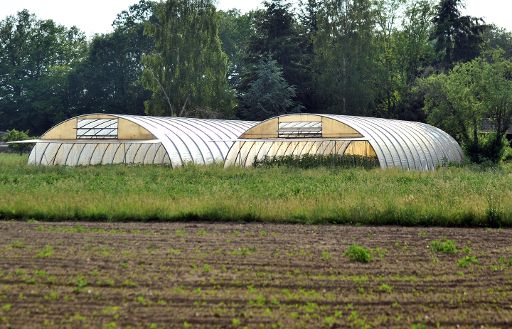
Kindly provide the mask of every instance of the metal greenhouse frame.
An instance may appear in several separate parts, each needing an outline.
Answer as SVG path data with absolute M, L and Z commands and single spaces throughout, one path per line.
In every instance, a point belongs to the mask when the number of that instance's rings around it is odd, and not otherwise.
M 381 168 L 390 168 L 394 167 L 410 170 L 431 170 L 448 163 L 460 163 L 463 159 L 463 152 L 458 143 L 449 135 L 445 132 L 428 124 L 395 120 L 339 115 L 305 114 L 292 114 L 269 119 L 249 129 L 234 144 L 227 157 L 225 166 L 252 166 L 258 160 L 283 156 L 324 155 L 353 155 L 377 158 Z

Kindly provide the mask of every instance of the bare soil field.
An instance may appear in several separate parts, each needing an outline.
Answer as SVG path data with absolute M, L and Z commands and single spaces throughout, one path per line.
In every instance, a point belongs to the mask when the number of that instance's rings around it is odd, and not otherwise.
M 198 327 L 301 328 L 429 328 L 433 327 L 476 328 L 512 327 L 512 230 L 375 227 L 364 227 L 234 224 L 112 224 L 0 222 L 0 328 L 194 328 Z M 366 263 L 350 260 L 345 251 L 353 244 L 368 247 L 372 259 Z

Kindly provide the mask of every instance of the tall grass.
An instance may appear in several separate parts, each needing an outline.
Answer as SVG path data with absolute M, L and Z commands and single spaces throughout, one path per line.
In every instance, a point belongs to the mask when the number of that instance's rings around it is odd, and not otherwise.
M 305 169 L 285 167 L 223 169 L 221 165 L 205 167 L 191 166 L 173 170 L 167 167 L 151 166 L 122 166 L 73 168 L 67 167 L 35 167 L 26 165 L 26 156 L 0 155 L 0 219 L 30 219 L 54 221 L 72 220 L 107 221 L 250 221 L 284 223 L 391 225 L 426 226 L 495 226 L 498 218 L 498 226 L 512 227 L 512 169 L 444 168 L 434 172 L 407 172 L 398 170 L 321 168 Z

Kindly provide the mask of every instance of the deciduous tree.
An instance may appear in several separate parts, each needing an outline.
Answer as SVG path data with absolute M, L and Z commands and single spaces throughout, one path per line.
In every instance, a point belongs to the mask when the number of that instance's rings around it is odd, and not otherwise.
M 154 47 L 153 39 L 144 34 L 144 25 L 152 19 L 156 4 L 152 1 L 142 0 L 120 14 L 113 25 L 115 29 L 113 33 L 95 36 L 90 45 L 87 59 L 75 68 L 70 76 L 70 91 L 72 95 L 70 110 L 71 114 L 81 114 L 93 112 L 98 112 L 132 114 L 144 114 L 144 103 L 152 94 L 140 84 L 140 78 L 142 71 L 141 59 L 143 55 L 151 52 Z
M 28 130 L 33 134 L 38 134 L 43 132 L 53 124 L 64 119 L 67 112 L 68 91 L 67 78 L 68 74 L 74 66 L 81 62 L 85 56 L 87 47 L 84 35 L 76 27 L 68 28 L 56 24 L 51 20 L 40 20 L 25 10 L 20 12 L 15 16 L 10 16 L 0 22 L 0 129 L 9 129 Z
M 457 64 L 451 72 L 434 75 L 421 81 L 420 85 L 425 93 L 425 110 L 431 123 L 448 131 L 464 145 L 471 159 L 476 162 L 487 160 L 498 161 L 501 156 L 504 146 L 503 142 L 504 136 L 512 121 L 512 62 L 505 60 L 500 52 L 495 52 L 469 62 Z M 481 134 L 483 125 L 487 122 L 492 123 L 493 134 L 485 136 Z
M 212 1 L 208 0 L 168 0 L 158 6 L 156 12 L 156 23 L 148 24 L 146 31 L 155 40 L 155 49 L 151 54 L 143 56 L 142 62 L 144 66 L 142 81 L 145 87 L 152 92 L 152 97 L 146 103 L 146 113 L 152 115 L 220 117 L 229 117 L 234 115 L 234 94 L 227 82 L 228 59 L 222 48 L 219 36 L 219 19 Z

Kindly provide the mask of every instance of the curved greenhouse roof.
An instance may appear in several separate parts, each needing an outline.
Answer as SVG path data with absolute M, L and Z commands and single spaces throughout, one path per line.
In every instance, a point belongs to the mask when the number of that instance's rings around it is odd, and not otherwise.
M 252 122 L 221 120 L 197 119 L 170 117 L 154 117 L 104 114 L 92 114 L 72 118 L 54 127 L 37 140 L 29 158 L 29 164 L 46 165 L 64 165 L 75 166 L 79 165 L 136 164 L 167 164 L 177 168 L 187 163 L 206 164 L 224 161 L 235 139 L 257 123 Z
M 241 135 L 228 154 L 226 161 L 226 166 L 236 165 L 251 166 L 258 160 L 271 157 L 312 155 L 353 155 L 377 158 L 381 168 L 399 167 L 408 170 L 432 170 L 446 163 L 460 163 L 463 159 L 463 153 L 457 142 L 445 132 L 428 124 L 395 120 L 340 115 L 302 114 L 291 114 L 270 119 L 253 127 Z

